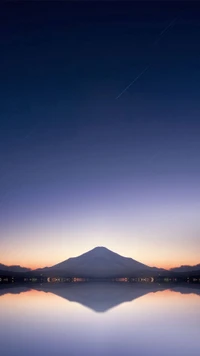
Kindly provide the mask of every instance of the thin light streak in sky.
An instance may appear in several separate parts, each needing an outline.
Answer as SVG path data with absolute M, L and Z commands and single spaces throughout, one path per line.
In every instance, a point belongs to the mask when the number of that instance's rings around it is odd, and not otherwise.
M 173 27 L 176 21 L 177 21 L 177 17 L 171 21 L 161 32 L 156 40 L 155 39 L 154 45 L 158 43 L 161 38 L 169 31 L 171 27 Z
M 139 75 L 134 78 L 134 79 L 122 92 L 115 98 L 116 100 L 120 98 L 134 83 L 149 69 L 150 65 L 150 64 L 144 68 L 140 73 Z M 159 41 L 169 30 L 175 23 L 177 21 L 177 17 L 176 17 L 161 31 L 158 37 L 153 44 L 154 45 L 156 45 Z
M 141 73 L 135 78 L 134 79 L 120 94 L 115 98 L 117 99 L 121 97 L 121 94 L 122 96 L 124 92 L 128 90 L 127 89 L 137 81 L 149 68 L 151 66 L 149 65 L 145 67 L 146 68 L 141 71 L 143 72 L 139 72 Z

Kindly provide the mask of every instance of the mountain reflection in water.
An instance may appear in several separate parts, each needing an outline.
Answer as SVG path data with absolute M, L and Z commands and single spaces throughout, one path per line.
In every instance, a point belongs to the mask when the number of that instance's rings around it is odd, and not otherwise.
M 96 312 L 105 312 L 123 303 L 130 302 L 142 297 L 150 293 L 155 293 L 165 291 L 167 290 L 183 294 L 195 294 L 200 296 L 200 285 L 180 284 L 182 285 L 161 285 L 153 283 L 149 284 L 110 283 L 96 282 L 98 283 L 51 283 L 46 283 L 42 285 L 36 284 L 38 285 L 17 286 L 13 285 L 7 286 L 1 286 L 0 295 L 25 293 L 32 290 L 40 292 L 51 293 L 68 301 L 78 303 L 91 309 Z
M 122 283 L 65 283 L 55 284 L 47 283 L 43 285 L 35 284 L 21 285 L 0 285 L 0 346 L 1 356 L 61 356 L 65 355 L 74 356 L 158 356 L 200 356 L 199 336 L 200 326 L 200 286 L 192 284 L 172 285 Z

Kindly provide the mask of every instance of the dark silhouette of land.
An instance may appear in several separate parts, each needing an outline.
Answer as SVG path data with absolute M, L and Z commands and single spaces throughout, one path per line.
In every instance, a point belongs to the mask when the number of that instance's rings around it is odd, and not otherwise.
M 22 280 L 27 281 L 34 277 L 44 280 L 48 278 L 58 277 L 61 278 L 69 278 L 73 279 L 75 277 L 81 278 L 98 279 L 129 278 L 148 278 L 152 277 L 155 279 L 169 278 L 184 280 L 188 278 L 200 281 L 200 265 L 194 266 L 183 266 L 169 270 L 169 271 L 160 268 L 148 266 L 131 258 L 124 257 L 116 253 L 115 253 L 104 247 L 97 247 L 77 257 L 70 258 L 51 267 L 42 268 L 34 271 L 18 266 L 13 266 L 7 267 L 3 265 L 0 265 L 0 281 L 12 281 L 12 277 L 15 280 Z
M 58 274 L 62 275 L 66 275 L 66 270 L 69 277 L 77 276 L 82 277 L 100 278 L 119 277 L 130 276 L 134 273 L 140 274 L 144 272 L 149 273 L 156 272 L 160 271 L 160 269 L 148 266 L 131 258 L 124 257 L 116 253 L 115 253 L 104 247 L 97 247 L 79 256 L 74 258 L 70 258 L 60 263 L 48 268 L 40 269 L 39 271 L 45 274 L 52 275 Z

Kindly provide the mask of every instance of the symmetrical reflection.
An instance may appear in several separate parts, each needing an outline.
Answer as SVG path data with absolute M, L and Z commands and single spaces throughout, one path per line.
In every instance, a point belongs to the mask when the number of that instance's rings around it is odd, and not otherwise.
M 48 283 L 41 285 L 15 286 L 16 285 L 5 286 L 1 286 L 0 291 L 0 295 L 11 294 L 17 294 L 36 291 L 40 292 L 51 293 L 68 301 L 78 303 L 97 312 L 105 312 L 123 303 L 133 301 L 150 293 L 154 293 L 167 291 L 171 291 L 183 294 L 195 294 L 200 296 L 200 285 L 192 285 L 188 284 L 176 285 L 161 285 L 152 283 L 150 284 L 134 284 L 112 283 L 73 283 L 69 284 L 63 283 Z
M 131 356 L 135 355 L 142 356 L 168 356 L 172 355 L 181 356 L 200 356 L 199 336 L 200 324 L 200 287 L 196 285 L 173 285 L 114 283 L 90 283 L 56 284 L 47 283 L 43 285 L 0 286 L 0 348 L 2 356 L 61 356 L 65 355 L 76 356 Z

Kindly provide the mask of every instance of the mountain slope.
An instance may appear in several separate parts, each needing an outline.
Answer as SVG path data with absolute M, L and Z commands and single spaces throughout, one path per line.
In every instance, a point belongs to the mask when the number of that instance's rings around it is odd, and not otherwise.
M 49 268 L 43 269 L 43 272 L 51 272 L 59 274 L 65 274 L 69 276 L 90 277 L 106 277 L 123 276 L 127 276 L 132 275 L 137 272 L 149 271 L 150 272 L 159 270 L 156 268 L 152 268 L 146 265 L 132 259 L 121 256 L 119 254 L 115 253 L 104 247 L 97 247 L 92 250 L 77 257 L 69 259 Z

